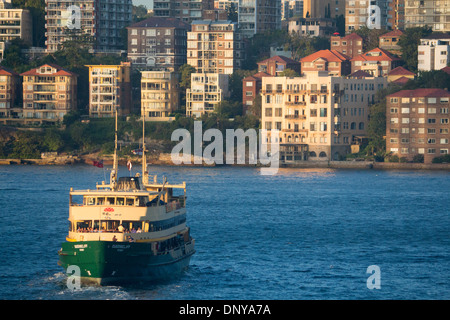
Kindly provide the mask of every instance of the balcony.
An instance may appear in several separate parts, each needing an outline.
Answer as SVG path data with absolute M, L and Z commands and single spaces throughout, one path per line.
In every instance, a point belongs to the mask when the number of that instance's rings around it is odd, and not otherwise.
M 285 115 L 285 119 L 291 119 L 306 120 L 306 116 L 305 115 L 301 115 L 296 114 L 292 115 Z

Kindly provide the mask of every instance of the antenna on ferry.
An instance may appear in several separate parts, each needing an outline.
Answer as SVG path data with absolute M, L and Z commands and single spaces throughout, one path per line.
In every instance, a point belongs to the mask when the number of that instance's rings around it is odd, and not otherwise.
M 142 178 L 142 182 L 144 186 L 148 184 L 148 175 L 146 159 L 145 137 L 145 110 L 144 110 L 142 118 L 143 126 L 143 135 L 142 154 L 142 173 L 143 177 Z
M 112 169 L 111 174 L 110 181 L 111 189 L 115 190 L 117 185 L 118 164 L 117 148 L 118 142 L 118 124 L 117 105 L 116 103 L 115 110 L 115 145 L 113 163 L 113 171 Z

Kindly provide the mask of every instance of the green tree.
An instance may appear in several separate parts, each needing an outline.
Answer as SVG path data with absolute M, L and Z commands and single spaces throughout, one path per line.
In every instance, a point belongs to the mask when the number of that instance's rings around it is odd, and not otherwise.
M 409 28 L 404 31 L 403 35 L 399 38 L 398 44 L 401 48 L 402 58 L 405 62 L 405 68 L 413 72 L 417 72 L 418 58 L 418 46 L 420 43 L 420 39 L 424 38 L 428 36 L 432 33 L 431 27 L 425 26 L 423 27 L 419 27 Z
M 215 110 L 216 113 L 220 116 L 227 118 L 233 118 L 237 116 L 238 115 L 242 115 L 242 110 L 243 110 L 242 106 L 242 102 L 236 101 L 222 100 L 217 106 Z
M 242 81 L 244 78 L 254 74 L 258 71 L 256 70 L 237 70 L 231 75 L 230 76 L 229 80 L 230 100 L 233 101 L 242 102 L 242 97 L 243 99 L 242 92 L 243 88 L 242 85 Z
M 363 52 L 367 52 L 376 48 L 379 47 L 379 37 L 384 34 L 388 32 L 388 30 L 384 29 L 371 29 L 366 26 L 364 26 L 355 31 L 355 33 L 362 37 L 363 41 Z
M 280 76 L 287 77 L 298 77 L 299 75 L 295 70 L 287 68 L 288 69 L 285 69 L 282 73 L 281 71 Z

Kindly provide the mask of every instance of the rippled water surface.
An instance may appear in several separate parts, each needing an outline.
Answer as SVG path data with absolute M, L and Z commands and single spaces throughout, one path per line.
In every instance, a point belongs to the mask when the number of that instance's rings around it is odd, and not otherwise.
M 153 172 L 175 183 L 186 181 L 188 186 L 188 224 L 196 241 L 196 253 L 187 272 L 169 282 L 128 287 L 84 287 L 77 292 L 67 289 L 63 271 L 57 264 L 57 252 L 67 233 L 68 197 L 69 188 L 80 189 L 95 188 L 95 183 L 108 179 L 108 171 L 87 165 L 69 166 L 0 166 L 0 235 L 0 299 L 52 300 L 61 299 L 196 299 L 287 299 L 450 299 L 450 195 L 450 172 L 310 169 L 280 169 L 276 176 L 262 176 L 258 169 L 223 167 L 212 168 L 152 167 Z M 373 264 L 380 268 L 381 289 L 367 289 L 367 268 Z M 129 173 L 122 168 L 123 175 Z

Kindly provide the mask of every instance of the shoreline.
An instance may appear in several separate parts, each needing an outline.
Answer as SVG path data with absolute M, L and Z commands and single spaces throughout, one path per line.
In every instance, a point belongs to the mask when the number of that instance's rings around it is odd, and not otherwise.
M 280 164 L 280 168 L 297 168 L 301 169 L 312 168 L 350 169 L 401 170 L 427 170 L 450 171 L 450 163 L 434 164 L 411 163 L 378 162 L 368 161 L 306 161 L 299 163 L 292 163 Z M 94 161 L 103 160 L 103 165 L 112 165 L 112 157 L 96 157 L 92 155 L 85 155 L 83 156 L 61 156 L 38 159 L 0 159 L 0 165 L 71 165 L 80 164 L 93 165 Z M 219 167 L 223 166 L 232 167 L 245 167 L 252 168 L 263 167 L 262 165 L 250 164 L 204 164 L 193 164 L 195 163 L 178 165 L 173 163 L 170 158 L 165 153 L 158 156 L 160 157 L 151 156 L 147 158 L 148 165 L 175 166 L 196 167 Z M 141 163 L 141 158 L 135 156 L 125 157 L 119 158 L 119 165 L 125 165 L 129 159 L 136 165 Z

